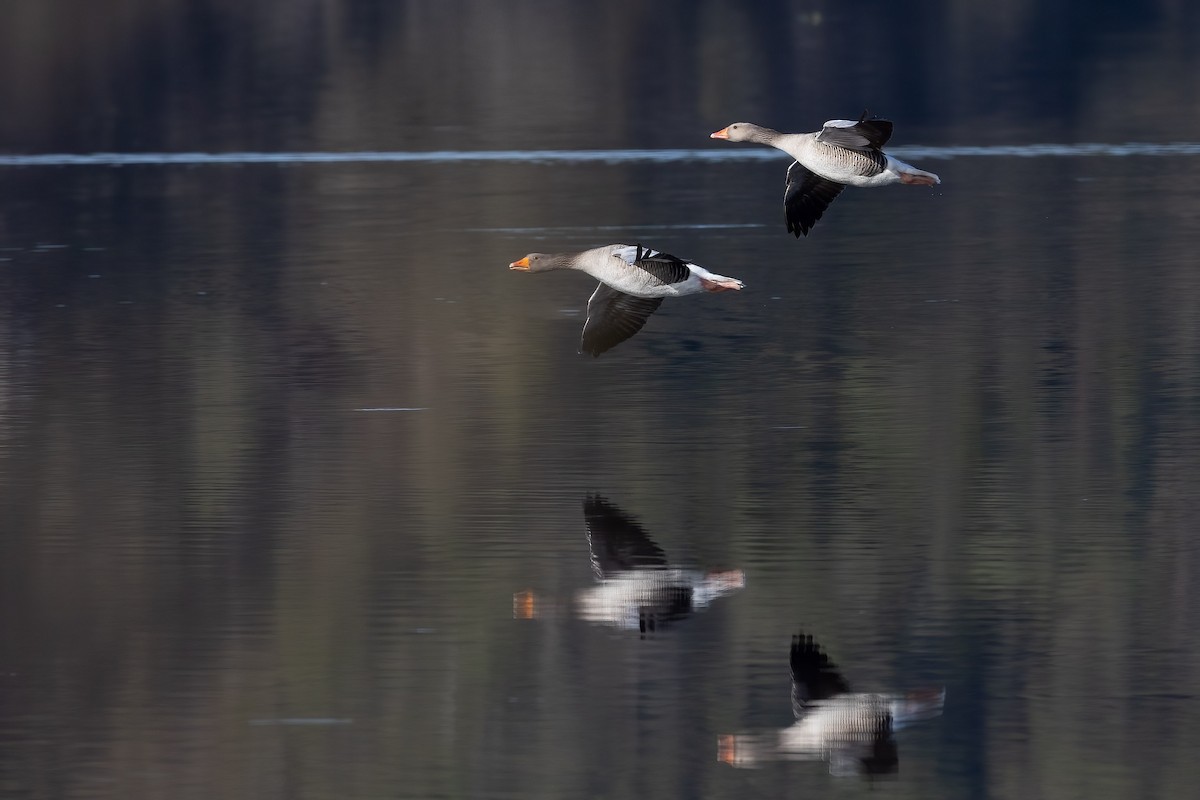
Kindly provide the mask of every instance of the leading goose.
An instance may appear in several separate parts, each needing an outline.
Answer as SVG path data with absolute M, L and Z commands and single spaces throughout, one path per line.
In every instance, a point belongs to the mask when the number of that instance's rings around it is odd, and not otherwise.
M 636 334 L 665 298 L 704 292 L 718 292 L 743 289 L 743 281 L 712 273 L 698 265 L 666 253 L 637 245 L 615 244 L 574 253 L 548 254 L 532 253 L 509 265 L 510 269 L 530 272 L 569 269 L 585 272 L 601 282 L 588 300 L 587 317 L 582 335 L 580 350 L 596 357 Z
M 596 585 L 579 591 L 573 599 L 574 614 L 583 620 L 627 630 L 637 630 L 645 636 L 706 607 L 717 598 L 743 588 L 746 579 L 742 570 L 704 571 L 671 566 L 662 550 L 635 519 L 600 495 L 590 495 L 583 500 L 583 514 Z M 561 613 L 561 606 L 528 590 L 514 593 L 514 616 L 520 620 Z
M 898 767 L 898 753 L 893 733 L 911 723 L 941 715 L 945 694 L 944 689 L 915 691 L 904 694 L 875 694 L 853 693 L 837 668 L 810 635 L 799 634 L 793 637 L 790 652 L 794 725 L 768 734 L 722 735 L 718 740 L 718 760 L 736 766 L 751 766 L 768 759 L 827 760 L 833 775 L 864 774 L 870 776 L 894 773 Z
M 788 232 L 805 237 L 846 185 L 869 187 L 898 183 L 913 185 L 940 185 L 940 179 L 936 174 L 919 169 L 881 151 L 892 135 L 893 122 L 870 117 L 865 114 L 858 120 L 828 120 L 819 132 L 787 134 L 750 123 L 738 122 L 710 134 L 710 138 L 760 143 L 776 147 L 796 159 L 787 172 L 784 203 Z

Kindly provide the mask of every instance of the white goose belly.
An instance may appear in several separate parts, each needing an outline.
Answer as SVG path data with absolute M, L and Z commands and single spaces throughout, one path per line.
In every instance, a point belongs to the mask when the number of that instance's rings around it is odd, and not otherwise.
M 693 269 L 687 279 L 681 283 L 665 284 L 644 270 L 633 266 L 621 266 L 617 269 L 609 269 L 601 273 L 591 270 L 587 270 L 594 277 L 615 289 L 634 296 L 645 298 L 673 297 L 702 292 L 703 288 L 699 277 Z

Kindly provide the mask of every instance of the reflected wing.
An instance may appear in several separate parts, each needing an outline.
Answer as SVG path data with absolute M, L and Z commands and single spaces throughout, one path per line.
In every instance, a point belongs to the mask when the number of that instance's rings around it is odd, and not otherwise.
M 644 530 L 636 521 L 600 496 L 588 496 L 582 503 L 593 567 L 597 579 L 604 579 L 618 573 L 635 569 L 666 568 L 667 561 L 664 551 L 654 544 Z
M 807 704 L 816 701 L 826 700 L 837 695 L 849 692 L 850 688 L 839 672 L 837 667 L 820 648 L 811 637 L 802 633 L 793 637 L 790 652 L 790 664 L 793 684 L 792 689 L 792 703 L 795 716 L 799 718 L 805 713 Z
M 784 200 L 787 229 L 798 238 L 802 235 L 807 235 L 811 229 L 822 216 L 827 207 L 844 190 L 844 184 L 828 180 L 815 174 L 797 161 L 788 168 Z
M 680 283 L 688 279 L 691 273 L 685 261 L 673 255 L 636 245 L 623 247 L 612 254 L 628 264 L 644 270 L 664 284 Z
M 596 357 L 636 334 L 644 325 L 647 319 L 661 305 L 663 298 L 642 298 L 627 294 L 600 283 L 588 302 L 587 316 L 582 335 L 580 350 Z
M 877 730 L 872 740 L 869 753 L 861 759 L 862 769 L 868 776 L 893 774 L 898 770 L 898 750 L 891 726 L 884 724 Z
M 841 120 L 831 120 L 826 122 L 817 137 L 817 141 L 835 145 L 855 150 L 880 150 L 892 136 L 893 125 L 892 121 L 881 119 L 868 119 L 865 111 L 863 117 L 857 121 Z

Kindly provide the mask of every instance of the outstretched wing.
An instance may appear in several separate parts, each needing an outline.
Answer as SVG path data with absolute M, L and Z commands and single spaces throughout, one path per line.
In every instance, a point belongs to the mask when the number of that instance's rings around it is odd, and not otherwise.
M 817 141 L 831 144 L 855 150 L 879 150 L 883 148 L 892 135 L 893 123 L 889 120 L 873 118 L 869 119 L 866 111 L 858 121 L 842 120 L 830 120 L 824 123 L 822 130 L 817 136 Z
M 663 298 L 641 298 L 617 290 L 601 282 L 588 301 L 587 316 L 581 339 L 580 352 L 586 352 L 596 357 L 636 334 L 644 325 L 647 319 L 661 305 Z
M 688 279 L 691 273 L 685 261 L 673 255 L 639 245 L 622 247 L 613 253 L 614 257 L 620 258 L 627 264 L 642 269 L 664 284 L 680 283 Z
M 790 664 L 793 684 L 792 689 L 792 701 L 794 714 L 798 719 L 804 714 L 808 703 L 824 700 L 850 691 L 849 685 L 840 674 L 837 667 L 821 649 L 811 636 L 801 633 L 793 636 L 790 653 Z
M 650 569 L 665 568 L 667 564 L 666 554 L 649 537 L 641 526 L 632 518 L 600 496 L 587 496 L 582 504 L 593 567 L 596 577 L 601 580 L 621 572 L 637 569 Z
M 844 190 L 844 184 L 828 180 L 807 169 L 797 161 L 790 166 L 787 173 L 784 201 L 787 229 L 798 238 L 802 235 L 806 236 L 823 214 L 829 205 Z

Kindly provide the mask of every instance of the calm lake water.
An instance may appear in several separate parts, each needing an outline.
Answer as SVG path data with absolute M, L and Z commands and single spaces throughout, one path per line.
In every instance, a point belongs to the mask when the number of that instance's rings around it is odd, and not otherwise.
M 6 71 L 0 96 L 20 112 L 0 124 L 0 789 L 3 797 L 512 798 L 614 797 L 1178 798 L 1196 793 L 1200 739 L 1200 297 L 1197 115 L 1194 14 L 1164 5 L 1103 30 L 1024 17 L 1024 4 L 998 2 L 995 19 L 930 11 L 920 19 L 947 44 L 944 54 L 887 50 L 807 95 L 796 71 L 857 30 L 853 17 L 771 4 L 752 14 L 707 1 L 682 29 L 656 26 L 686 9 L 539 12 L 522 2 L 502 14 L 481 4 L 364 3 L 246 20 L 232 3 L 186 13 L 146 0 L 118 20 L 49 23 L 30 8 L 0 44 L 43 32 L 55 47 L 3 47 L 33 90 Z M 793 723 L 788 645 L 800 630 L 815 637 L 856 692 L 945 688 L 944 713 L 896 732 L 898 770 L 882 780 L 833 773 L 825 762 L 775 760 L 742 769 L 718 761 L 718 736 L 780 729 Z M 896 121 L 893 152 L 942 176 L 942 186 L 846 190 L 805 241 L 787 235 L 780 203 L 787 156 L 706 138 L 739 117 L 804 130 L 867 104 Z M 745 291 L 667 301 L 638 335 L 597 359 L 576 354 L 592 279 L 576 273 L 522 274 L 506 269 L 518 256 L 641 242 L 745 280 Z M 676 568 L 741 577 L 694 611 L 677 601 L 649 627 L 580 611 L 595 587 L 596 499 L 643 532 L 636 546 Z M 651 42 L 706 69 L 566 57 L 591 40 L 631 48 Z M 532 27 L 556 66 L 497 57 Z M 456 65 L 438 42 L 470 55 Z

